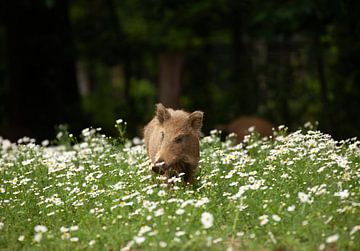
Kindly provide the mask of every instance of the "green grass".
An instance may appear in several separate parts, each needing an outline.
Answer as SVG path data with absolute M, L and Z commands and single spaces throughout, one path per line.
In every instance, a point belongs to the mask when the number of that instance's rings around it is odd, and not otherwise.
M 329 136 L 316 131 L 286 133 L 284 128 L 277 132 L 277 136 L 270 140 L 258 140 L 255 135 L 248 138 L 243 145 L 233 145 L 230 139 L 222 143 L 216 131 L 201 140 L 201 159 L 198 178 L 194 186 L 186 186 L 176 180 L 172 189 L 168 189 L 158 176 L 151 175 L 143 144 L 131 146 L 129 142 L 125 145 L 99 134 L 96 129 L 84 130 L 81 143 L 71 144 L 67 141 L 58 146 L 42 146 L 26 138 L 15 144 L 0 138 L 0 250 L 112 250 L 206 250 L 360 250 L 360 141 L 350 140 L 336 142 Z M 67 140 L 71 139 L 71 135 L 65 135 Z M 64 135 L 57 135 L 60 140 Z

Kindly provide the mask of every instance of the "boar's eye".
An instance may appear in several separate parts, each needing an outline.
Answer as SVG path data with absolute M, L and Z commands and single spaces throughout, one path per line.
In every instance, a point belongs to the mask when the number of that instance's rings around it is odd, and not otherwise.
M 163 141 L 164 137 L 164 133 L 165 132 L 161 131 L 161 141 Z
M 184 141 L 185 135 L 181 135 L 175 138 L 175 143 L 182 143 Z

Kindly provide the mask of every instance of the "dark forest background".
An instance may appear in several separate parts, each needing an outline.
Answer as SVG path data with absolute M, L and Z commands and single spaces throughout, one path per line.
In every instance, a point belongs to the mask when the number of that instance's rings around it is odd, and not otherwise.
M 160 101 L 168 106 L 190 110 L 203 110 L 205 114 L 204 133 L 220 124 L 224 124 L 241 115 L 258 115 L 277 125 L 284 124 L 294 130 L 307 121 L 319 121 L 319 128 L 339 139 L 360 135 L 360 1 L 308 0 L 269 1 L 251 0 L 207 0 L 189 1 L 149 0 L 145 1 L 133 0 L 15 0 L 0 2 L 0 136 L 12 139 L 27 135 L 38 139 L 55 138 L 55 125 L 68 124 L 71 132 L 77 133 L 87 126 L 101 127 L 109 134 L 114 134 L 115 119 L 122 118 L 128 122 L 128 137 L 139 135 L 142 127 L 153 115 L 155 103 Z

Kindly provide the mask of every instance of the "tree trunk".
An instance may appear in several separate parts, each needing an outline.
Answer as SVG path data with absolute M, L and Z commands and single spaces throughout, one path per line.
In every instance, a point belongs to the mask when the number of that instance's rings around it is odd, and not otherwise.
M 32 132 L 30 136 L 40 138 L 54 137 L 54 126 L 61 123 L 72 123 L 79 122 L 80 113 L 79 96 L 76 81 L 76 77 L 68 17 L 68 1 L 16 0 L 18 1 L 5 1 L 5 19 L 8 53 L 8 60 L 10 80 L 10 92 L 6 101 L 6 112 L 10 126 L 25 128 Z M 25 135 L 15 135 L 19 137 Z
M 241 91 L 236 108 L 244 114 L 253 114 L 257 112 L 258 104 L 258 83 L 254 77 L 251 59 L 248 48 L 244 39 L 244 18 L 243 11 L 245 11 L 241 5 L 241 1 L 235 1 L 233 4 L 231 14 L 231 28 L 232 42 L 234 53 L 234 73 L 233 80 L 237 85 L 235 92 L 241 89 Z
M 179 53 L 172 53 L 166 52 L 160 54 L 159 59 L 160 70 L 159 77 L 160 90 L 159 91 L 160 95 L 159 96 L 159 101 L 165 105 L 166 107 L 170 107 L 175 109 L 179 108 L 180 104 L 181 80 L 182 70 L 184 62 L 184 56 Z
M 76 72 L 78 85 L 78 89 L 81 96 L 86 97 L 90 95 L 90 85 L 91 87 L 88 71 L 86 64 L 80 61 L 79 61 L 77 62 L 76 63 Z
M 280 74 L 283 76 L 280 76 L 281 81 L 281 85 L 279 90 L 278 91 L 280 95 L 279 99 L 280 107 L 284 123 L 287 125 L 291 125 L 292 121 L 293 123 L 289 107 L 289 95 L 290 95 L 293 84 L 292 70 L 292 66 L 290 61 L 290 57 L 291 51 L 289 38 L 284 40 L 282 48 L 280 48 L 281 52 L 281 59 L 280 57 L 281 62 L 280 67 L 283 69 L 280 69 Z
M 315 38 L 316 63 L 317 67 L 317 71 L 320 85 L 321 97 L 323 108 L 324 114 L 323 112 L 324 118 L 325 130 L 328 130 L 327 131 L 332 128 L 332 121 L 331 116 L 329 113 L 330 109 L 329 105 L 328 90 L 328 86 L 326 78 L 324 69 L 325 67 L 323 55 L 322 45 L 321 44 L 320 37 L 317 35 Z

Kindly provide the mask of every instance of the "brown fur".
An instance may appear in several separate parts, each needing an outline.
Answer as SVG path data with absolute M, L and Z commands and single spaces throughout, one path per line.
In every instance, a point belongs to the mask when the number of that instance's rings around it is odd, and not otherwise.
M 244 138 L 244 136 L 249 134 L 248 128 L 253 127 L 254 127 L 254 130 L 259 133 L 261 137 L 271 136 L 273 132 L 272 129 L 274 127 L 271 123 L 266 120 L 259 117 L 253 116 L 243 116 L 234 120 L 226 126 L 226 130 L 229 134 L 230 133 L 232 132 L 237 134 L 237 139 L 238 143 L 242 142 Z
M 199 111 L 196 111 L 191 114 L 181 110 L 175 110 L 165 107 L 161 104 L 156 104 L 156 113 L 154 117 L 144 128 L 144 140 L 148 155 L 153 165 L 152 170 L 156 173 L 160 173 L 169 179 L 174 176 L 178 176 L 181 172 L 185 173 L 184 177 L 185 183 L 193 183 L 199 160 L 199 137 L 203 119 L 203 112 Z

